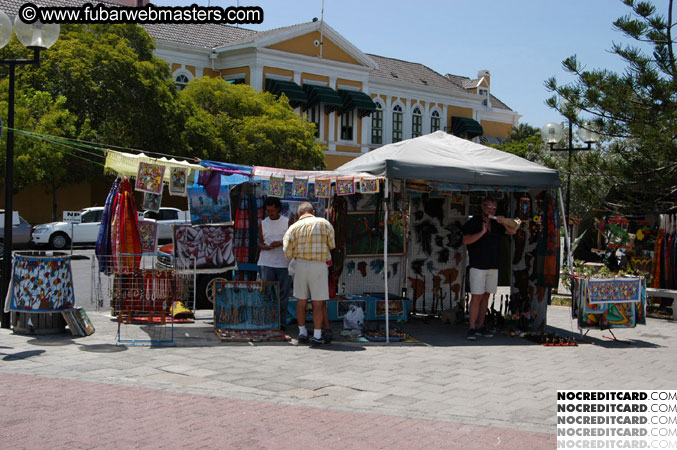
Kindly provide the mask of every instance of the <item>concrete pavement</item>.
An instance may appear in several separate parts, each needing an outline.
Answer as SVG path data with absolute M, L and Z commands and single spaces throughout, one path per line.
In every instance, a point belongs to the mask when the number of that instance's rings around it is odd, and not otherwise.
M 0 443 L 17 442 L 16 448 L 42 448 L 46 442 L 53 448 L 166 447 L 296 448 L 309 443 L 331 448 L 548 448 L 555 447 L 556 395 L 557 389 L 674 389 L 677 371 L 675 322 L 653 319 L 633 330 L 615 330 L 616 336 L 629 342 L 613 342 L 603 337 L 609 332 L 591 331 L 588 342 L 577 347 L 543 347 L 515 337 L 499 336 L 467 342 L 464 327 L 417 321 L 407 324 L 407 331 L 423 343 L 415 345 L 364 345 L 341 342 L 317 349 L 285 343 L 251 344 L 227 344 L 216 341 L 208 311 L 201 312 L 196 323 L 175 326 L 176 347 L 164 348 L 114 346 L 117 323 L 103 311 L 96 313 L 86 295 L 79 303 L 84 304 L 98 331 L 86 339 L 67 336 L 39 337 L 18 335 L 0 329 L 0 394 L 6 400 L 0 414 Z M 548 314 L 549 331 L 568 336 L 576 330 L 567 307 L 549 307 Z M 136 325 L 121 325 L 126 336 L 147 337 L 158 330 Z

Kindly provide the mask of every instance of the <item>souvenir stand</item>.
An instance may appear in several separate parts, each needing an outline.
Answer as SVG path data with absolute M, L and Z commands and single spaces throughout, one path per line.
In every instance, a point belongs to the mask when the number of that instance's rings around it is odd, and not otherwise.
M 337 247 L 332 253 L 329 282 L 331 299 L 326 303 L 330 321 L 342 320 L 351 307 L 360 306 L 366 320 L 385 320 L 385 298 L 377 293 L 383 292 L 385 270 L 399 270 L 397 261 L 386 268 L 383 258 L 383 233 L 379 229 L 383 220 L 378 214 L 382 202 L 379 197 L 382 180 L 369 174 L 350 171 L 303 171 L 254 166 L 254 181 L 261 184 L 265 195 L 281 198 L 282 213 L 294 221 L 299 203 L 307 201 L 313 205 L 318 216 L 327 218 L 334 225 Z M 390 319 L 406 319 L 409 306 L 407 299 L 393 299 Z M 396 223 L 389 224 L 396 229 L 394 235 L 400 237 L 394 248 L 401 256 L 403 249 L 403 231 L 404 217 L 400 217 Z M 357 274 L 361 274 L 361 284 L 346 282 L 341 275 L 347 271 L 356 276 L 347 281 L 358 279 Z M 296 318 L 296 300 L 292 296 L 289 300 L 289 317 Z
M 403 208 L 402 213 L 409 216 L 409 231 L 405 235 L 406 244 L 400 273 L 406 292 L 413 302 L 412 309 L 425 312 L 462 307 L 461 302 L 466 271 L 465 250 L 461 245 L 462 235 L 461 227 L 469 215 L 478 214 L 482 198 L 488 192 L 498 197 L 499 208 L 506 217 L 519 217 L 522 223 L 515 237 L 505 240 L 510 249 L 503 261 L 501 273 L 508 274 L 504 284 L 511 285 L 511 295 L 500 303 L 496 316 L 507 317 L 523 328 L 542 331 L 545 327 L 547 306 L 551 288 L 557 286 L 559 274 L 558 261 L 559 227 L 558 207 L 562 206 L 561 191 L 558 206 L 556 191 L 559 185 L 558 172 L 513 155 L 459 138 L 441 131 L 432 134 L 380 147 L 339 167 L 337 171 L 360 172 L 385 179 L 383 210 L 386 224 L 392 211 Z M 389 281 L 394 271 L 388 269 L 385 273 L 385 308 L 389 307 L 389 299 L 393 292 L 393 286 Z M 383 260 L 388 267 L 390 246 L 384 244 Z M 384 241 L 392 236 L 388 227 L 384 227 Z
M 165 268 L 157 262 L 157 222 L 149 220 L 139 220 L 137 206 L 133 196 L 133 191 L 143 192 L 142 210 L 159 211 L 165 184 L 170 195 L 186 196 L 192 173 L 207 170 L 198 165 L 166 158 L 152 158 L 142 154 L 137 155 L 108 150 L 106 159 L 105 170 L 118 175 L 106 200 L 95 250 L 97 265 L 93 269 L 94 290 L 97 296 L 97 304 L 103 305 L 104 295 L 109 297 L 112 314 L 117 317 L 118 327 L 116 343 L 132 345 L 174 345 L 173 324 L 178 321 L 193 322 L 193 313 L 183 305 L 191 300 L 194 304 L 193 274 L 181 273 L 175 263 Z M 145 325 L 141 328 L 129 326 L 133 323 Z

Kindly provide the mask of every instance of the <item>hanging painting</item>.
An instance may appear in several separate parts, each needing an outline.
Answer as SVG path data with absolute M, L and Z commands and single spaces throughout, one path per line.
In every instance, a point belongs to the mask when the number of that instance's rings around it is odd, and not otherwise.
M 162 194 L 156 194 L 145 192 L 144 197 L 142 208 L 147 211 L 159 212 L 162 196 Z
M 157 222 L 151 219 L 147 219 L 138 222 L 139 234 L 141 242 L 141 247 L 142 253 L 155 253 L 157 245 Z
M 157 194 L 162 194 L 164 173 L 165 171 L 165 166 L 155 164 L 140 162 L 138 169 L 135 189 L 139 191 Z
M 216 200 L 207 194 L 206 190 L 201 186 L 188 188 L 188 199 L 191 223 L 192 225 L 219 223 L 228 223 L 232 222 L 230 195 L 229 189 L 224 186 L 220 187 Z
M 315 179 L 315 192 L 317 197 L 322 198 L 330 198 L 331 186 L 331 179 Z
M 308 179 L 300 178 L 295 177 L 293 181 L 293 196 L 296 197 L 306 198 L 308 195 Z
M 177 196 L 186 196 L 187 194 L 186 190 L 187 186 L 187 175 L 188 169 L 176 167 L 170 168 L 170 176 L 169 191 L 170 195 Z
M 72 309 L 74 305 L 74 296 L 70 257 L 66 256 L 42 257 L 25 256 L 20 254 L 15 254 L 9 289 L 5 311 L 42 312 L 55 312 Z
M 268 191 L 268 196 L 272 197 L 283 198 L 285 193 L 285 177 L 275 177 L 271 176 L 270 179 Z
M 338 195 L 353 195 L 355 192 L 354 183 L 354 179 L 351 177 L 347 178 L 337 178 L 336 182 L 337 192 Z
M 374 194 L 379 192 L 379 178 L 364 178 L 360 180 L 360 192 L 363 194 Z
M 199 269 L 205 273 L 220 273 L 237 267 L 233 251 L 233 239 L 234 229 L 232 225 L 174 225 L 174 241 L 175 267 L 181 270 Z

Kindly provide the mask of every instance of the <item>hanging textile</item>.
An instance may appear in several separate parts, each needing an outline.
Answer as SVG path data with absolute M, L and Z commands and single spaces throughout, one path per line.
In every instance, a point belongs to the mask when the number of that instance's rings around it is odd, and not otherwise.
M 110 274 L 111 268 L 111 262 L 110 258 L 111 252 L 111 222 L 113 210 L 113 204 L 118 192 L 121 181 L 121 178 L 116 178 L 106 199 L 104 209 L 102 213 L 101 222 L 95 248 L 95 253 L 98 260 L 99 268 L 99 272 Z
M 578 328 L 597 328 L 601 329 L 620 328 L 632 328 L 639 324 L 644 325 L 646 321 L 646 289 L 644 278 L 632 279 L 598 279 L 575 276 L 572 279 L 572 317 L 578 318 Z
M 333 288 L 334 292 L 338 292 L 338 284 L 344 265 L 346 250 L 346 229 L 347 207 L 347 201 L 345 197 L 335 195 L 332 201 L 331 208 L 329 212 L 329 220 L 333 227 L 335 232 L 335 247 L 331 252 L 332 265 L 329 270 L 329 283 Z
M 656 234 L 656 241 L 654 247 L 654 252 L 652 268 L 652 280 L 651 287 L 662 289 L 677 289 L 677 216 L 673 215 L 659 215 L 658 228 Z
M 238 202 L 238 207 L 235 218 L 234 253 L 237 263 L 255 263 L 258 259 L 258 225 L 264 216 L 264 197 L 242 194 Z
M 555 196 L 548 191 L 544 191 L 539 195 L 537 203 L 540 208 L 541 227 L 538 239 L 537 252 L 537 286 L 556 288 L 559 283 L 559 231 L 558 214 Z
M 24 255 L 17 253 L 14 257 L 11 279 L 5 305 L 5 311 L 40 312 L 55 312 L 72 309 L 74 304 L 73 281 L 69 256 L 39 257 Z
M 117 273 L 125 273 L 139 267 L 141 259 L 141 246 L 138 228 L 138 217 L 137 210 L 133 196 L 131 186 L 128 180 L 124 179 L 121 183 L 114 202 L 113 213 L 111 224 L 111 252 L 114 268 Z

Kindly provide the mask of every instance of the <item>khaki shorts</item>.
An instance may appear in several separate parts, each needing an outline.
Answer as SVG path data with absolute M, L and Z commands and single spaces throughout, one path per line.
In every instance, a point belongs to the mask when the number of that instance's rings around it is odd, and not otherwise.
M 474 268 L 470 268 L 469 281 L 470 291 L 472 295 L 481 295 L 485 293 L 489 293 L 493 294 L 497 292 L 498 274 L 498 269 L 488 269 L 486 270 Z
M 313 301 L 324 301 L 329 299 L 328 280 L 328 269 L 325 262 L 319 262 L 300 259 L 296 259 L 293 294 L 298 299 L 305 300 L 310 299 Z

